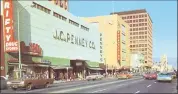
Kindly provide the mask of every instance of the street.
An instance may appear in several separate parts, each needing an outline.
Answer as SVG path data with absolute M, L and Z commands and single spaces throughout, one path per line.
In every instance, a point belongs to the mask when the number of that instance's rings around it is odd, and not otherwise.
M 177 81 L 175 80 L 171 83 L 163 83 L 157 82 L 154 80 L 144 80 L 143 78 L 139 77 L 140 78 L 136 77 L 138 78 L 134 78 L 126 80 L 119 80 L 115 78 L 109 78 L 101 80 L 95 81 L 80 81 L 68 82 L 64 83 L 54 84 L 50 87 L 47 90 L 46 88 L 36 89 L 30 91 L 20 90 L 14 91 L 10 89 L 8 90 L 2 90 L 1 93 L 175 93 L 177 92 L 176 88 L 177 84 Z

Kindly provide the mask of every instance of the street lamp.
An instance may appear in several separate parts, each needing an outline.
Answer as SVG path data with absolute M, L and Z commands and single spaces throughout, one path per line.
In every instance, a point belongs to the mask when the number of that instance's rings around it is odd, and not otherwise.
M 21 76 L 22 72 L 21 70 L 22 70 L 21 56 L 21 52 L 20 48 L 21 50 L 20 45 L 20 33 L 19 26 L 20 28 L 19 23 L 19 19 L 20 21 L 19 16 L 21 11 L 25 9 L 27 7 L 32 5 L 25 5 L 27 6 L 22 7 L 19 12 L 19 8 L 18 7 L 17 11 L 18 25 L 18 41 L 19 55 L 19 67 L 20 75 L 19 73 L 21 79 L 22 74 Z M 34 6 L 32 6 L 32 7 L 33 7 Z
M 67 68 L 67 82 L 68 80 L 68 66 Z

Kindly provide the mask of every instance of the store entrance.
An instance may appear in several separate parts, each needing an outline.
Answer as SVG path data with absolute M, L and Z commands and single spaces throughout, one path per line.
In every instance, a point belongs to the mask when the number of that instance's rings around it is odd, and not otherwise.
M 70 64 L 73 69 L 74 74 L 78 77 L 77 78 L 81 79 L 85 78 L 86 74 L 86 68 L 85 64 L 86 66 L 85 61 L 79 60 L 72 60 L 71 59 Z

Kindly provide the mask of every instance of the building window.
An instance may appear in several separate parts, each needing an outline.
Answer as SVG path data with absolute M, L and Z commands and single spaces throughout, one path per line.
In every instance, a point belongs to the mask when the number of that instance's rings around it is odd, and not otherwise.
M 141 18 L 141 15 L 139 15 L 139 18 Z
M 135 18 L 135 15 L 132 17 Z
M 129 30 L 132 31 L 132 28 Z
M 135 23 L 135 20 L 133 20 L 133 23 Z
M 86 26 L 81 25 L 81 29 L 88 31 L 89 31 L 89 28 L 85 27 Z
M 147 20 L 148 19 L 145 19 L 145 23 Z
M 145 27 L 145 30 L 147 30 L 147 27 Z
M 69 19 L 69 23 L 77 27 L 79 27 L 79 24 L 76 22 Z
M 46 8 L 46 7 L 40 5 L 34 2 L 33 1 L 33 6 L 38 9 L 46 13 L 50 14 L 51 10 Z
M 132 24 L 130 24 L 130 27 L 132 27 Z

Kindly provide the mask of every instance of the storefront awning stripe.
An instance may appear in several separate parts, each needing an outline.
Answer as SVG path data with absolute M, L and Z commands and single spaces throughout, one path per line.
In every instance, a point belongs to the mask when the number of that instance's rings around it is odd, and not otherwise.
M 68 69 L 66 68 L 71 69 L 73 68 L 71 67 L 67 67 L 55 66 L 51 66 L 51 68 L 56 69 Z
M 89 67 L 97 67 L 95 68 L 99 67 L 99 63 L 97 62 L 86 61 L 86 63 L 87 63 Z
M 51 62 L 51 65 L 54 65 L 63 67 L 67 67 L 68 66 L 69 68 L 70 64 L 70 59 L 61 58 L 51 57 L 45 56 L 44 55 L 43 60 L 47 60 Z
M 91 70 L 102 70 L 104 69 L 98 68 L 88 68 Z

